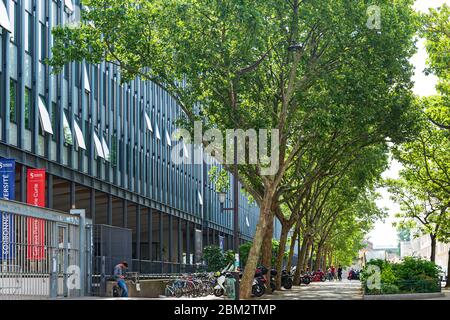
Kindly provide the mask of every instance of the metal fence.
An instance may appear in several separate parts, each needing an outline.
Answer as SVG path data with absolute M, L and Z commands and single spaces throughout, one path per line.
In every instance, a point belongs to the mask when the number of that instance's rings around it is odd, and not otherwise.
M 80 221 L 83 221 L 83 228 L 85 228 L 85 219 L 78 216 L 65 214 L 48 209 L 29 206 L 21 203 L 5 200 L 0 200 L 0 209 L 2 232 L 0 263 L 0 300 L 11 299 L 38 299 L 79 296 L 84 294 L 86 275 L 89 271 L 89 259 L 85 259 L 89 254 L 89 232 L 80 232 Z M 83 251 L 79 250 L 83 245 Z M 80 236 L 84 237 L 81 242 Z

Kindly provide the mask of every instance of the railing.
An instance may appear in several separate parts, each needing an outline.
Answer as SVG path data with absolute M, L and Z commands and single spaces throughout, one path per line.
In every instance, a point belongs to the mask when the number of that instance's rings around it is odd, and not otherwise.
M 156 261 L 134 260 L 133 258 L 132 263 L 132 271 L 137 272 L 141 274 L 174 274 L 193 273 L 202 270 L 202 266 L 196 265 L 175 263 Z
M 371 286 L 370 289 L 366 281 L 362 282 L 363 286 L 364 294 L 369 295 L 401 294 L 424 293 L 437 293 L 441 292 L 441 279 L 424 279 L 422 280 L 399 280 L 392 283 L 382 283 L 378 285 Z

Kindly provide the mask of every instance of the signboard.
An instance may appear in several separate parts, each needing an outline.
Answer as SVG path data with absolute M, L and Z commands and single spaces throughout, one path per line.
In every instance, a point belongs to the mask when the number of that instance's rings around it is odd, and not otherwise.
M 15 254 L 14 241 L 14 222 L 12 214 L 4 212 L 0 212 L 0 223 L 1 229 L 0 244 L 1 252 L 0 256 L 0 260 L 14 259 Z M 1 193 L 0 197 L 3 199 L 14 200 L 15 198 L 15 160 L 11 159 L 0 159 L 0 167 Z
M 27 258 L 30 260 L 43 260 L 45 256 L 45 246 L 44 248 L 45 242 L 45 220 L 31 217 L 27 217 L 27 228 L 28 232 L 27 243 L 28 243 L 27 250 Z
M 31 217 L 27 217 L 27 258 L 30 260 L 42 260 L 45 256 L 44 243 L 45 245 L 45 220 Z M 34 206 L 45 207 L 45 182 L 46 174 L 45 169 L 28 169 L 27 174 L 27 203 Z
M 224 251 L 224 239 L 225 239 L 224 237 L 219 235 L 219 246 L 222 252 Z
M 46 174 L 45 169 L 28 169 L 27 174 L 27 203 L 34 206 L 45 207 L 45 180 Z
M 203 252 L 202 243 L 202 239 L 203 235 L 202 234 L 202 230 L 196 229 L 195 232 L 195 259 L 196 263 L 197 263 L 201 262 L 202 258 L 202 250 Z

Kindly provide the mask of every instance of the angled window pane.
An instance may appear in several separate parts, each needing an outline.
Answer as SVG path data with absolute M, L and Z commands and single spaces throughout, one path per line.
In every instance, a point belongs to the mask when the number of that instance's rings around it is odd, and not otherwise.
M 66 116 L 64 112 L 63 113 L 63 127 L 64 141 L 68 144 L 73 145 L 73 136 L 70 127 L 69 123 Z
M 172 144 L 170 136 L 167 130 L 165 131 L 166 141 L 166 142 L 168 146 L 172 146 Z
M 67 9 L 71 12 L 75 11 L 74 10 L 74 7 L 72 1 L 73 0 L 64 0 L 65 5 Z
M 153 127 L 152 129 L 151 121 L 147 113 L 145 112 L 144 111 L 144 115 L 147 128 L 149 131 L 153 132 Z
M 198 197 L 200 206 L 203 206 L 203 200 L 202 195 L 199 191 L 198 193 Z
M 79 148 L 86 150 L 86 146 L 84 138 L 81 130 L 79 126 L 75 120 L 74 122 L 74 127 L 77 143 Z
M 84 66 L 84 87 L 86 91 L 91 92 L 90 82 L 89 79 L 86 66 Z
M 158 125 L 155 121 L 155 131 L 156 129 L 155 134 L 157 139 L 160 140 L 161 140 L 161 138 Z
M 44 102 L 43 101 L 41 97 L 39 97 L 39 101 L 38 101 L 40 117 L 42 127 L 44 131 L 48 133 L 53 135 L 53 131 L 49 114 Z
M 102 136 L 102 147 L 104 155 L 104 157 L 106 161 L 110 161 L 110 152 L 107 144 L 104 138 Z
M 183 153 L 186 158 L 189 158 L 189 155 L 188 150 L 185 143 L 183 141 Z
M 102 145 L 98 137 L 95 132 L 93 132 L 93 136 L 94 140 L 95 148 L 98 156 L 104 159 L 105 159 L 105 154 L 104 156 Z
M 0 1 L 0 26 L 9 32 L 12 33 L 12 29 L 10 20 L 5 6 L 3 2 L 4 1 Z

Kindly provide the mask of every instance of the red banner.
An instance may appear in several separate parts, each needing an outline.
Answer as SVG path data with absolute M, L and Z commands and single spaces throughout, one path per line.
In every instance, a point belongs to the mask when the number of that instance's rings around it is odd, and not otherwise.
M 43 260 L 45 257 L 45 246 L 44 248 L 45 242 L 45 220 L 31 217 L 27 217 L 27 223 L 28 237 L 27 258 L 30 260 Z
M 27 253 L 27 258 L 30 260 L 42 260 L 45 256 L 45 220 L 37 218 L 29 217 L 27 219 L 27 227 L 28 235 L 27 240 L 28 244 Z M 27 174 L 27 203 L 34 206 L 45 207 L 45 182 L 46 174 L 45 169 L 28 169 Z
M 27 174 L 27 203 L 32 205 L 41 207 L 45 207 L 45 180 L 46 174 L 45 169 L 28 169 Z

